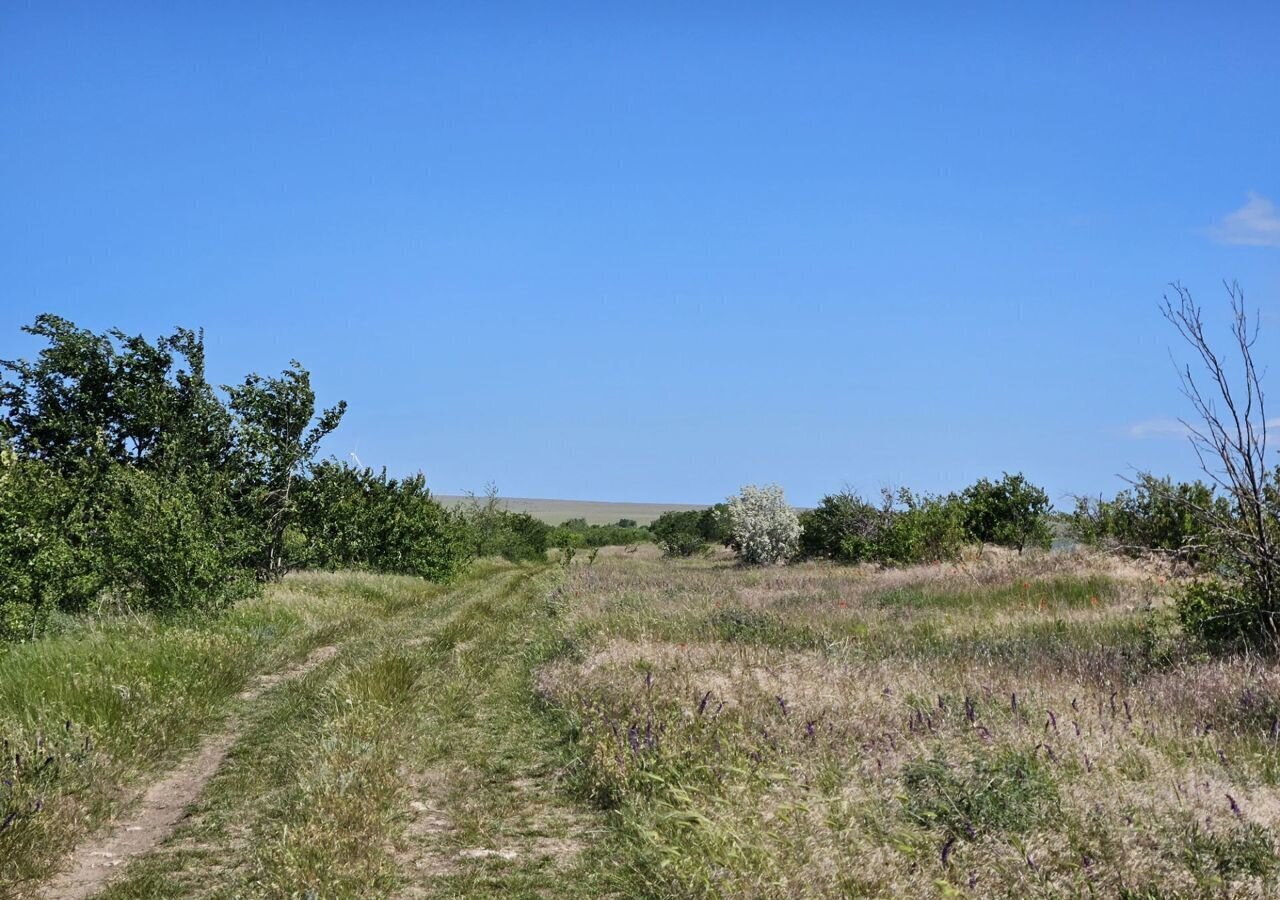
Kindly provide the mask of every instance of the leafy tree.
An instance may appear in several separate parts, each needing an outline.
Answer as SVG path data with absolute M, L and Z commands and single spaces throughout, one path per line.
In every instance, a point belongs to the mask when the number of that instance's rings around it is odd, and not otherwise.
M 671 557 L 690 557 L 705 550 L 707 541 L 702 528 L 702 512 L 696 510 L 663 512 L 652 524 L 650 529 L 656 541 L 663 550 L 664 555 Z
M 46 461 L 64 475 L 82 475 L 85 460 L 109 461 L 170 471 L 224 466 L 230 449 L 230 417 L 205 378 L 203 333 L 181 329 L 152 343 L 116 330 L 97 335 L 55 315 L 42 315 L 23 330 L 48 342 L 35 359 L 0 362 L 8 377 L 0 382 L 0 409 L 4 410 L 3 427 L 20 455 Z
M 966 540 L 964 523 L 965 507 L 956 495 L 934 496 L 914 493 L 904 488 L 896 492 L 885 489 L 878 507 L 849 490 L 823 497 L 818 506 L 801 514 L 801 555 L 810 558 L 825 558 L 847 563 L 873 562 L 883 565 L 899 565 L 957 558 Z
M 965 507 L 965 525 L 970 535 L 979 542 L 1016 548 L 1020 554 L 1028 546 L 1048 549 L 1053 541 L 1049 521 L 1051 506 L 1047 493 L 1027 480 L 1021 473 L 1011 475 L 1005 472 L 1000 480 L 994 482 L 984 478 L 967 488 L 962 496 Z
M 299 483 L 297 493 L 296 540 L 289 543 L 298 563 L 327 569 L 352 568 L 419 576 L 434 581 L 448 581 L 461 571 L 474 555 L 474 538 L 461 515 L 445 508 L 432 497 L 421 474 L 402 479 L 389 478 L 387 472 L 349 466 L 336 461 L 323 461 L 313 466 L 309 478 Z
M 249 560 L 262 578 L 278 578 L 285 570 L 284 536 L 295 514 L 294 487 L 298 480 L 306 476 L 318 451 L 320 442 L 338 426 L 347 407 L 344 400 L 316 415 L 315 396 L 308 371 L 295 360 L 277 377 L 247 376 L 240 385 L 225 387 L 234 419 L 234 458 L 238 475 L 236 489 L 241 513 L 257 531 L 256 549 Z
M 0 444 L 0 641 L 30 639 L 43 630 L 51 614 L 60 608 L 81 607 L 103 587 L 97 558 L 76 539 L 71 529 L 76 497 L 71 485 L 43 461 L 22 458 L 8 444 Z

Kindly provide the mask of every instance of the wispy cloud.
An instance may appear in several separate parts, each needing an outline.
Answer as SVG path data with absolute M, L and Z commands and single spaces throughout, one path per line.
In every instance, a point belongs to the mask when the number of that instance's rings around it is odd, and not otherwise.
M 1151 418 L 1131 424 L 1127 431 L 1129 437 L 1135 439 L 1181 437 L 1187 436 L 1190 432 L 1186 425 L 1177 419 L 1169 418 Z
M 1243 206 L 1225 216 L 1209 230 L 1210 236 L 1218 242 L 1233 245 L 1280 247 L 1280 211 L 1270 199 L 1249 191 Z

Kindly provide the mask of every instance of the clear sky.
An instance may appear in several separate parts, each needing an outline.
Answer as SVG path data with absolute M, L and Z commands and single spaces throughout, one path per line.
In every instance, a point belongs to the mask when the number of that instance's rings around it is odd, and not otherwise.
M 1190 477 L 1195 458 L 1170 421 L 1187 412 L 1169 356 L 1174 337 L 1156 310 L 1166 282 L 1183 280 L 1216 315 L 1223 312 L 1222 278 L 1237 278 L 1264 317 L 1264 360 L 1280 338 L 1280 3 L 1246 4 L 902 4 L 206 4 L 0 3 L 0 359 L 35 352 L 18 327 L 47 310 L 89 326 L 157 335 L 177 324 L 206 327 L 213 376 L 226 382 L 299 359 L 313 371 L 323 403 L 346 398 L 352 409 L 327 451 L 400 472 L 422 469 L 442 494 L 497 483 L 505 495 L 667 502 L 714 502 L 746 482 L 779 481 L 801 505 L 845 484 L 872 493 L 885 484 L 946 491 L 1004 469 L 1022 470 L 1054 495 L 1116 490 L 1134 466 Z

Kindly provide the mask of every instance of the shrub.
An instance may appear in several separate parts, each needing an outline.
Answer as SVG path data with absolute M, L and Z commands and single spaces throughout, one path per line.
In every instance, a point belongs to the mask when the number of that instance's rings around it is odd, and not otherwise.
M 649 541 L 654 537 L 648 529 L 637 526 L 633 520 L 620 520 L 618 524 L 606 525 L 589 525 L 584 518 L 569 519 L 552 530 L 550 540 L 551 545 L 558 546 L 566 542 L 578 548 L 598 548 L 608 546 L 627 546 Z
M 63 605 L 80 606 L 100 588 L 97 559 L 71 542 L 62 523 L 66 523 L 74 497 L 66 482 L 44 463 L 19 458 L 12 448 L 0 444 L 0 641 L 30 639 L 42 631 L 51 613 Z
M 1269 624 L 1260 607 L 1242 587 L 1217 579 L 1209 579 L 1192 583 L 1184 588 L 1175 601 L 1179 621 L 1187 633 L 1202 640 L 1209 647 L 1215 649 L 1227 649 L 1249 645 L 1258 634 L 1270 634 Z
M 114 465 L 105 478 L 104 504 L 99 548 L 105 587 L 132 608 L 161 612 L 191 609 L 210 611 L 222 608 L 233 600 L 253 593 L 256 585 L 251 573 L 239 565 L 245 554 L 244 527 L 237 520 L 227 497 L 214 491 L 202 491 L 185 476 L 166 477 L 126 466 Z
M 547 548 L 557 544 L 564 539 L 554 534 L 550 526 L 527 513 L 513 513 L 506 509 L 495 485 L 489 483 L 482 498 L 471 493 L 469 503 L 462 509 L 461 516 L 469 535 L 473 555 L 480 557 L 501 556 L 510 561 L 545 561 Z
M 817 507 L 800 513 L 799 520 L 802 528 L 799 546 L 800 554 L 807 558 L 844 559 L 845 540 L 868 536 L 878 526 L 879 510 L 851 491 L 846 490 L 822 497 Z
M 732 534 L 729 516 L 729 509 L 727 503 L 718 503 L 703 510 L 699 513 L 698 530 L 704 540 L 709 543 L 727 546 L 732 546 Z
M 1001 480 L 993 482 L 984 478 L 967 488 L 962 494 L 965 516 L 965 527 L 975 541 L 1016 548 L 1020 554 L 1027 546 L 1049 549 L 1052 537 L 1048 516 L 1051 508 L 1048 496 L 1044 490 L 1028 482 L 1021 473 L 1011 475 L 1005 472 Z
M 545 561 L 547 549 L 551 544 L 552 529 L 548 524 L 525 512 L 514 513 L 505 510 L 501 517 L 494 547 L 498 555 L 512 562 L 527 561 Z
M 824 497 L 817 507 L 802 514 L 801 548 L 803 555 L 813 558 L 827 558 L 848 563 L 873 562 L 883 565 L 896 565 L 952 559 L 958 556 L 965 542 L 964 506 L 955 495 L 937 496 L 915 494 L 904 488 L 895 493 L 883 491 L 881 505 L 877 507 L 848 490 Z
M 1131 555 L 1149 552 L 1163 552 L 1197 566 L 1211 563 L 1215 541 L 1210 523 L 1200 510 L 1213 511 L 1220 517 L 1230 518 L 1230 504 L 1224 497 L 1216 497 L 1214 489 L 1200 481 L 1175 483 L 1168 477 L 1162 479 L 1143 473 L 1131 488 L 1119 492 L 1113 500 L 1077 498 L 1075 510 L 1069 519 L 1068 527 L 1074 537 L 1084 543 L 1108 548 Z
M 880 560 L 903 563 L 936 562 L 958 558 L 968 538 L 965 526 L 965 505 L 956 495 L 915 495 L 905 489 L 899 492 L 898 501 L 902 508 L 893 519 L 889 534 L 890 540 L 888 552 L 882 550 Z
M 761 488 L 749 484 L 728 501 L 728 516 L 733 544 L 743 562 L 754 565 L 770 565 L 783 562 L 796 554 L 801 531 L 801 527 L 796 513 L 787 505 L 782 489 L 775 484 Z
M 707 543 L 702 527 L 702 512 L 694 510 L 688 511 L 668 511 L 661 514 L 651 526 L 651 532 L 666 556 L 673 557 L 690 557 L 704 550 Z
M 310 478 L 299 485 L 298 497 L 300 544 L 300 563 L 327 569 L 352 568 L 419 576 L 434 581 L 447 581 L 459 573 L 474 555 L 475 537 L 460 514 L 447 509 L 432 498 L 421 474 L 402 479 L 389 478 L 385 470 L 360 469 L 331 460 L 316 465 Z

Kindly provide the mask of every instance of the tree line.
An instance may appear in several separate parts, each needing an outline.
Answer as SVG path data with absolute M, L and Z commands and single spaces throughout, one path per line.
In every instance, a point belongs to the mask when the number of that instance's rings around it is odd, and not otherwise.
M 34 360 L 0 360 L 0 640 L 37 636 L 55 616 L 99 607 L 159 611 L 218 609 L 298 566 L 367 569 L 448 581 L 476 556 L 494 551 L 517 559 L 545 554 L 543 523 L 501 510 L 449 510 L 433 499 L 421 474 L 404 478 L 331 460 L 316 460 L 321 441 L 343 420 L 345 402 L 319 409 L 308 370 L 295 360 L 278 375 L 250 374 L 236 384 L 214 386 L 206 376 L 203 332 L 182 328 L 152 341 L 116 330 L 96 334 L 56 315 L 42 315 L 23 330 L 44 342 Z

